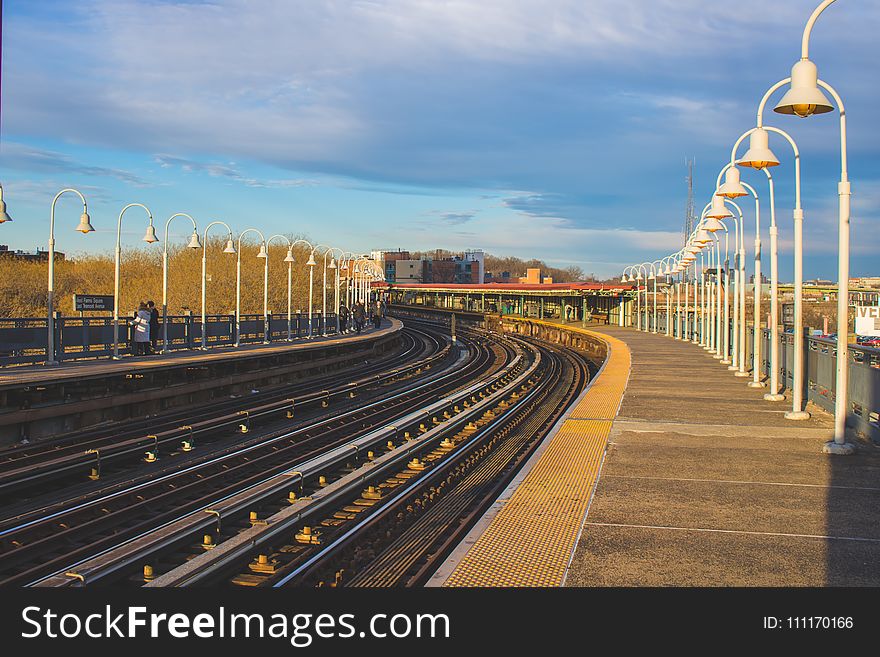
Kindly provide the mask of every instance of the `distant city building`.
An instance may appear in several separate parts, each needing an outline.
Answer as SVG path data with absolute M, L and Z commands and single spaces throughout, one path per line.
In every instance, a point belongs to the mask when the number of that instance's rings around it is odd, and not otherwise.
M 540 268 L 527 268 L 525 276 L 519 278 L 519 283 L 528 284 L 541 284 L 543 278 L 541 272 Z
M 509 271 L 503 271 L 496 277 L 493 272 L 488 272 L 488 270 L 485 274 L 485 283 L 510 283 L 514 282 Z
M 419 260 L 408 259 L 386 260 L 386 281 L 391 282 L 426 282 L 427 265 L 427 261 L 419 259 Z
M 850 278 L 849 281 L 851 287 L 871 288 L 880 288 L 880 277 L 861 277 L 859 278 Z
M 34 252 L 27 252 L 19 250 L 11 251 L 7 245 L 0 245 L 0 257 L 27 261 L 48 262 L 48 251 L 39 249 Z M 56 261 L 65 261 L 65 254 L 61 252 L 55 251 L 55 255 Z
M 469 250 L 453 257 L 412 259 L 409 251 L 398 250 L 396 251 L 373 251 L 373 258 L 382 264 L 387 282 L 402 282 L 480 284 L 485 283 L 484 254 L 481 250 Z

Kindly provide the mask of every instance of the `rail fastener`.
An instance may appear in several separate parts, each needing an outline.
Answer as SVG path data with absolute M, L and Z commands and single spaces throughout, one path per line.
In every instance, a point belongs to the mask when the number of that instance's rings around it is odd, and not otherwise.
M 275 574 L 278 564 L 278 559 L 269 559 L 268 555 L 264 554 L 260 554 L 254 561 L 249 564 L 250 570 L 256 573 L 269 574 Z
M 301 531 L 295 534 L 295 540 L 299 543 L 305 544 L 320 545 L 321 543 L 320 537 L 322 532 L 315 531 L 314 532 L 310 526 L 304 526 Z
M 184 425 L 180 427 L 180 430 L 188 430 L 189 434 L 189 438 L 182 440 L 181 449 L 184 452 L 189 452 L 195 450 L 195 441 L 193 433 L 193 429 L 191 425 Z
M 100 479 L 101 473 L 101 462 L 100 449 L 90 449 L 86 450 L 85 454 L 90 454 L 94 453 L 96 456 L 96 465 L 90 469 L 89 479 L 94 481 Z
M 159 441 L 157 435 L 147 435 L 146 438 L 149 439 L 153 438 L 154 445 L 152 449 L 145 452 L 144 462 L 149 463 L 153 463 L 159 460 Z

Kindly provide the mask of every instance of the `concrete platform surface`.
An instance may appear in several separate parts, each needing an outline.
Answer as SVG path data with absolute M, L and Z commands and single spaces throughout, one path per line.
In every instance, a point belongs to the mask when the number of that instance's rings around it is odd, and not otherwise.
M 823 455 L 822 446 L 832 435 L 832 416 L 811 405 L 812 419 L 798 422 L 783 418 L 791 403 L 763 401 L 764 389 L 751 389 L 699 346 L 619 327 L 589 327 L 624 341 L 631 350 L 632 370 L 621 408 L 611 430 L 605 463 L 564 584 L 571 586 L 879 586 L 880 574 L 880 448 L 852 437 L 859 450 L 852 456 Z

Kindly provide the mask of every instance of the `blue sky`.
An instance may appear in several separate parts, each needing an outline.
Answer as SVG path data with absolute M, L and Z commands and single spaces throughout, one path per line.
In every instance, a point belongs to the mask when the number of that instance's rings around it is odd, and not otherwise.
M 349 250 L 380 248 L 482 248 L 494 254 L 541 258 L 556 266 L 574 264 L 602 276 L 618 273 L 623 265 L 675 252 L 681 243 L 687 157 L 697 158 L 696 203 L 702 208 L 737 136 L 752 126 L 759 98 L 799 58 L 801 32 L 817 0 L 711 2 L 692 0 L 448 0 L 307 0 L 216 1 L 90 0 L 70 2 L 7 0 L 4 4 L 0 177 L 14 222 L 0 227 L 0 242 L 23 250 L 45 245 L 51 196 L 66 185 L 85 192 L 97 234 L 84 237 L 73 231 L 79 213 L 72 198 L 59 202 L 57 249 L 69 252 L 112 250 L 118 212 L 126 202 L 145 202 L 160 222 L 176 211 L 190 212 L 202 224 L 222 218 L 234 228 L 296 233 Z M 811 58 L 846 100 L 853 202 L 853 275 L 880 274 L 880 127 L 877 123 L 880 4 L 841 0 L 825 11 L 812 35 Z M 837 113 L 804 120 L 767 113 L 766 122 L 791 132 L 802 150 L 807 276 L 836 277 L 836 182 L 839 174 Z M 792 156 L 782 141 L 770 143 L 783 162 L 774 172 L 782 247 L 781 277 L 791 279 Z M 124 242 L 135 246 L 144 232 L 140 215 L 126 215 Z M 764 174 L 744 173 L 766 197 Z M 754 231 L 751 205 L 746 224 Z

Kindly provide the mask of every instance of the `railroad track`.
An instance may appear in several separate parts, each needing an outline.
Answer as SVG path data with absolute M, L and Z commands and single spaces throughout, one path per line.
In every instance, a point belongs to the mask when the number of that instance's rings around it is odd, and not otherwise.
M 0 453 L 0 493 L 6 508 L 33 488 L 72 473 L 90 474 L 94 480 L 107 473 L 107 468 L 125 459 L 138 459 L 148 450 L 164 448 L 173 443 L 176 448 L 186 440 L 190 446 L 223 428 L 236 427 L 246 421 L 246 429 L 265 418 L 273 418 L 280 407 L 286 410 L 303 409 L 321 402 L 343 397 L 360 388 L 376 385 L 424 366 L 439 362 L 445 355 L 442 344 L 443 339 L 437 331 L 413 326 L 404 330 L 403 336 L 405 343 L 402 351 L 368 364 L 359 370 L 356 379 L 347 371 L 292 385 L 285 385 L 242 398 L 215 401 L 203 407 L 150 419 L 149 426 L 144 420 L 77 432 L 54 442 L 8 448 Z
M 434 466 L 400 487 L 382 508 L 355 524 L 296 567 L 267 583 L 275 587 L 295 585 L 323 585 L 367 587 L 420 585 L 426 581 L 509 482 L 519 467 L 532 453 L 568 405 L 579 394 L 589 377 L 588 367 L 584 361 L 555 348 L 540 347 L 545 366 L 539 383 L 519 399 L 515 408 L 494 408 L 495 417 L 473 435 L 458 435 L 451 441 L 457 448 L 448 454 L 431 454 L 428 459 Z
M 481 382 L 462 391 L 464 397 L 449 397 L 428 408 L 434 423 L 430 429 L 423 423 L 403 442 L 394 442 L 382 456 L 369 455 L 368 465 L 343 464 L 339 454 L 328 452 L 264 482 L 259 494 L 248 490 L 216 509 L 218 516 L 191 520 L 158 535 L 146 536 L 68 572 L 44 579 L 38 586 L 63 586 L 124 581 L 134 585 L 173 586 L 226 583 L 248 586 L 323 585 L 380 586 L 417 585 L 423 583 L 505 486 L 589 380 L 589 365 L 585 358 L 563 348 L 517 339 L 521 351 L 519 367 L 490 382 Z M 399 437 L 405 422 L 373 432 L 360 447 Z M 282 497 L 298 482 L 300 498 Z M 409 419 L 411 431 L 425 414 L 416 412 Z M 316 473 L 331 473 L 315 487 Z M 248 508 L 260 509 L 252 515 L 243 513 Z
M 406 414 L 410 408 L 423 406 L 459 387 L 461 377 L 481 378 L 501 356 L 510 360 L 511 348 L 475 335 L 462 339 L 465 350 L 455 365 L 399 392 L 351 411 L 326 417 L 308 426 L 265 436 L 251 444 L 230 448 L 227 453 L 212 456 L 203 462 L 185 466 L 176 471 L 70 507 L 53 514 L 14 525 L 0 530 L 0 576 L 3 584 L 30 584 L 88 558 L 149 534 L 178 520 L 185 515 L 233 498 L 238 491 L 257 486 L 289 468 L 290 463 L 308 462 L 350 443 L 353 437 L 369 435 L 372 428 Z M 348 451 L 347 460 L 362 458 L 357 452 Z M 307 482 L 300 474 L 300 493 Z

